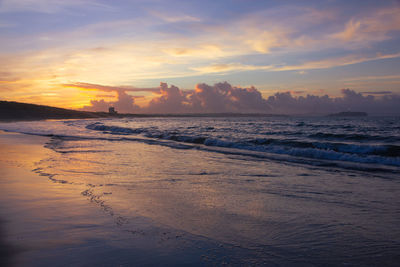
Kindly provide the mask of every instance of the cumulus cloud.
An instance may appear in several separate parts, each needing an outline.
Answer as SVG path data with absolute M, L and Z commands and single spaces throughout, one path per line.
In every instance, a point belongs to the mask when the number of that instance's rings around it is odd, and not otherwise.
M 160 96 L 153 98 L 145 109 L 149 113 L 184 113 L 190 111 L 189 103 L 187 101 L 187 93 L 181 90 L 177 87 L 172 85 L 170 87 L 165 83 L 160 83 Z
M 129 86 L 119 86 L 119 87 L 94 84 L 78 82 L 79 83 L 63 84 L 64 87 L 72 87 L 89 90 L 96 90 L 106 92 L 115 92 L 117 95 L 117 101 L 105 101 L 104 99 L 98 100 L 92 100 L 90 106 L 85 106 L 81 109 L 88 111 L 108 111 L 109 106 L 115 107 L 119 112 L 126 113 L 140 112 L 140 107 L 135 104 L 135 98 L 139 98 L 136 96 L 131 96 L 126 92 L 158 92 L 160 88 L 140 88 Z M 109 95 L 105 96 L 109 98 Z
M 127 93 L 126 91 L 122 90 L 118 90 L 117 93 L 117 101 L 112 101 L 108 102 L 103 99 L 99 100 L 91 100 L 91 105 L 89 106 L 85 106 L 84 105 L 83 110 L 92 111 L 108 111 L 109 106 L 110 107 L 114 107 L 119 111 L 123 113 L 127 113 L 138 112 L 140 111 L 140 107 L 134 103 L 134 97 L 128 94 Z
M 93 89 L 108 92 L 116 92 L 118 101 L 92 100 L 90 105 L 83 107 L 84 110 L 93 111 L 105 111 L 111 106 L 115 107 L 119 112 L 126 113 L 221 113 L 225 112 L 250 113 L 264 113 L 270 110 L 266 101 L 255 87 L 245 88 L 233 86 L 226 82 L 214 84 L 213 86 L 205 84 L 197 84 L 195 90 L 182 90 L 173 85 L 169 86 L 165 83 L 161 83 L 159 88 L 117 87 L 83 83 L 66 84 L 63 86 L 74 87 L 84 89 Z M 137 96 L 132 96 L 127 93 L 131 91 L 151 91 L 157 95 L 144 107 L 139 107 L 134 101 Z
M 289 92 L 277 93 L 274 96 L 270 96 L 267 101 L 274 112 L 288 114 L 322 114 L 346 111 L 364 111 L 373 114 L 399 114 L 398 106 L 400 105 L 400 95 L 392 94 L 384 96 L 380 98 L 371 95 L 363 96 L 363 94 L 350 89 L 341 89 L 342 97 L 334 98 L 327 95 L 321 96 L 310 95 L 295 97 Z
M 266 102 L 262 97 L 260 92 L 253 87 L 247 88 L 235 87 L 226 82 L 222 83 L 218 83 L 212 86 L 203 83 L 201 84 L 197 84 L 195 91 L 190 97 L 193 110 L 200 113 L 202 109 L 208 112 L 265 112 L 269 110 L 269 108 Z
M 342 96 L 334 98 L 327 95 L 319 96 L 315 95 L 297 96 L 292 95 L 292 92 L 279 92 L 267 98 L 263 98 L 261 92 L 254 87 L 245 88 L 233 86 L 226 82 L 210 85 L 203 83 L 197 84 L 194 90 L 183 90 L 173 85 L 169 86 L 165 83 L 161 83 L 159 89 L 147 88 L 157 95 L 144 107 L 139 107 L 134 101 L 136 97 L 128 94 L 128 90 L 138 90 L 138 88 L 129 88 L 96 86 L 99 90 L 103 90 L 108 92 L 113 91 L 117 93 L 118 100 L 108 102 L 103 99 L 99 100 L 92 100 L 90 106 L 83 107 L 85 110 L 98 111 L 103 111 L 108 109 L 108 107 L 113 106 L 120 112 L 125 113 L 158 113 L 168 114 L 181 113 L 253 113 L 298 114 L 325 114 L 344 111 L 364 111 L 373 114 L 399 114 L 398 107 L 400 104 L 400 96 L 387 91 L 379 96 L 375 96 L 371 94 L 364 96 L 365 91 L 360 93 L 350 89 L 341 89 Z

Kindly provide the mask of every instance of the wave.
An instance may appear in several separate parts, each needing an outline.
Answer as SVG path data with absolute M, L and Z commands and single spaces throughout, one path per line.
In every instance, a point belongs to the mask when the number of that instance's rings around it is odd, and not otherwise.
M 319 132 L 312 134 L 308 135 L 309 138 L 326 139 L 336 140 L 365 141 L 375 141 L 396 142 L 400 142 L 400 137 L 394 136 L 381 136 L 377 135 L 359 134 L 352 133 L 350 134 L 345 134 Z
M 356 133 L 342 134 L 329 133 L 312 138 L 315 133 L 300 130 L 289 123 L 286 129 L 273 127 L 269 124 L 261 127 L 261 123 L 254 124 L 252 128 L 245 124 L 235 124 L 230 128 L 229 123 L 209 121 L 196 122 L 180 121 L 135 121 L 136 127 L 129 127 L 131 121 L 105 120 L 101 121 L 95 120 L 78 120 L 80 121 L 56 122 L 30 122 L 6 124 L 0 124 L 0 129 L 8 131 L 59 138 L 70 140 L 92 140 L 140 142 L 152 145 L 159 145 L 166 146 L 176 149 L 199 149 L 223 153 L 257 157 L 285 161 L 297 162 L 307 164 L 321 164 L 325 166 L 340 165 L 346 168 L 353 168 L 355 164 L 357 169 L 379 169 L 386 168 L 398 170 L 400 166 L 400 146 L 398 142 L 388 142 L 397 139 L 396 130 L 388 131 L 388 136 L 386 140 L 377 138 L 371 141 L 368 136 L 368 131 L 364 135 L 364 140 L 353 141 L 346 137 Z M 102 149 L 94 148 L 88 143 L 88 147 L 73 147 L 60 151 L 60 153 L 103 153 Z
M 185 134 L 184 132 L 174 131 L 140 128 L 135 129 L 124 127 L 103 125 L 105 124 L 98 122 L 86 125 L 87 129 L 103 132 L 114 135 L 119 134 L 123 135 L 138 134 L 144 135 L 145 137 L 164 140 L 169 140 L 181 143 L 185 143 L 202 145 L 209 147 L 231 148 L 251 151 L 264 152 L 276 154 L 281 154 L 305 158 L 331 160 L 360 163 L 379 164 L 394 166 L 400 166 L 400 146 L 394 145 L 374 145 L 358 144 L 336 143 L 289 139 L 267 138 L 255 138 L 251 139 L 245 138 L 232 138 L 217 137 L 208 135 L 190 134 Z
M 134 129 L 130 128 L 115 126 L 110 126 L 104 125 L 104 124 L 99 122 L 95 122 L 86 126 L 87 129 L 101 131 L 106 131 L 110 133 L 121 134 L 139 134 L 145 131 L 143 130 L 145 129 L 138 128 Z

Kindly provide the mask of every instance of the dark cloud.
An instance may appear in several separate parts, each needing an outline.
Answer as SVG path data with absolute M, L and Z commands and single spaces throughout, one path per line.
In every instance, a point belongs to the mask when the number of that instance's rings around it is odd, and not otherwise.
M 126 93 L 132 90 L 139 92 L 140 88 L 111 87 L 97 85 L 96 89 L 109 92 L 113 91 L 117 93 L 118 101 L 92 100 L 90 106 L 83 107 L 86 110 L 92 110 L 103 111 L 107 110 L 109 106 L 114 106 L 119 112 L 126 113 L 224 113 L 228 112 L 235 113 L 265 113 L 288 114 L 324 114 L 345 111 L 363 111 L 373 114 L 399 114 L 400 96 L 386 92 L 379 97 L 371 95 L 364 96 L 363 93 L 359 93 L 349 89 L 341 89 L 342 97 L 333 98 L 327 95 L 321 96 L 312 95 L 300 96 L 293 96 L 291 92 L 280 92 L 264 99 L 259 91 L 253 87 L 247 88 L 235 87 L 226 82 L 210 85 L 203 83 L 197 84 L 194 90 L 182 90 L 173 85 L 169 86 L 165 83 L 161 83 L 159 88 L 148 88 L 154 93 L 159 94 L 152 99 L 146 107 L 139 107 L 134 101 L 135 97 Z M 93 89 L 93 85 L 88 86 L 84 83 L 85 88 L 89 87 Z

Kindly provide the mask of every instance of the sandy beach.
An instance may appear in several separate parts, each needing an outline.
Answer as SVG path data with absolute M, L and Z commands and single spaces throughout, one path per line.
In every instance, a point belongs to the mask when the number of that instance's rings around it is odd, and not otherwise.
M 1 132 L 0 140 L 0 260 L 3 266 L 188 266 L 206 266 L 209 262 L 224 264 L 227 253 L 220 243 L 169 228 L 162 227 L 140 216 L 130 220 L 130 228 L 123 227 L 127 222 L 122 218 L 114 214 L 101 203 L 85 193 L 88 187 L 86 184 L 78 185 L 55 180 L 45 174 L 38 174 L 33 171 L 43 158 L 54 152 L 44 147 L 49 138 L 22 134 Z M 232 246 L 230 252 L 235 250 Z
M 3 259 L 12 266 L 68 265 L 95 264 L 99 263 L 98 256 L 104 254 L 105 240 L 111 241 L 113 223 L 105 214 L 89 205 L 87 200 L 81 196 L 77 189 L 65 185 L 61 187 L 56 183 L 50 181 L 47 177 L 38 175 L 32 171 L 38 161 L 50 151 L 43 146 L 48 138 L 8 133 L 1 133 L 0 138 L 1 155 L 0 162 L 1 189 L 0 210 L 3 232 L 3 245 L 9 247 Z
M 149 251 L 142 251 L 146 245 L 139 240 L 133 242 L 126 233 L 120 232 L 113 219 L 81 195 L 84 188 L 53 182 L 46 177 L 38 175 L 32 171 L 38 161 L 50 151 L 43 146 L 48 138 L 9 133 L 1 133 L 0 138 L 0 167 L 1 186 L 0 191 L 0 210 L 2 226 L 1 247 L 3 262 L 12 266 L 101 266 L 122 265 L 130 263 L 151 262 L 154 258 Z

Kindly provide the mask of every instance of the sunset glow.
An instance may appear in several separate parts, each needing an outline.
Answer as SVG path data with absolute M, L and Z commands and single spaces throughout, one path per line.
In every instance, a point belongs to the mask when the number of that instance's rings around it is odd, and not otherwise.
M 157 112 L 149 107 L 154 103 L 168 102 L 169 95 L 159 87 L 160 83 L 176 86 L 183 97 L 176 108 L 158 108 L 159 112 L 195 111 L 194 104 L 187 99 L 199 84 L 212 85 L 225 82 L 237 88 L 256 88 L 264 100 L 276 94 L 290 92 L 293 97 L 310 95 L 336 97 L 342 97 L 341 89 L 349 89 L 364 96 L 372 95 L 377 99 L 386 95 L 399 97 L 400 91 L 400 6 L 399 1 L 365 1 L 361 4 L 357 1 L 270 1 L 190 1 L 160 1 L 44 0 L 1 0 L 0 8 L 0 99 L 79 109 L 85 107 L 96 111 L 91 101 L 103 101 L 105 106 L 120 101 L 123 93 L 139 108 L 127 108 L 125 112 Z M 190 105 L 191 109 L 179 109 L 180 105 Z M 92 84 L 97 86 L 89 88 L 85 85 Z
M 274 0 L 0 0 L 0 266 L 84 266 L 340 266 L 399 266 L 400 258 L 400 107 L 400 0 Z

